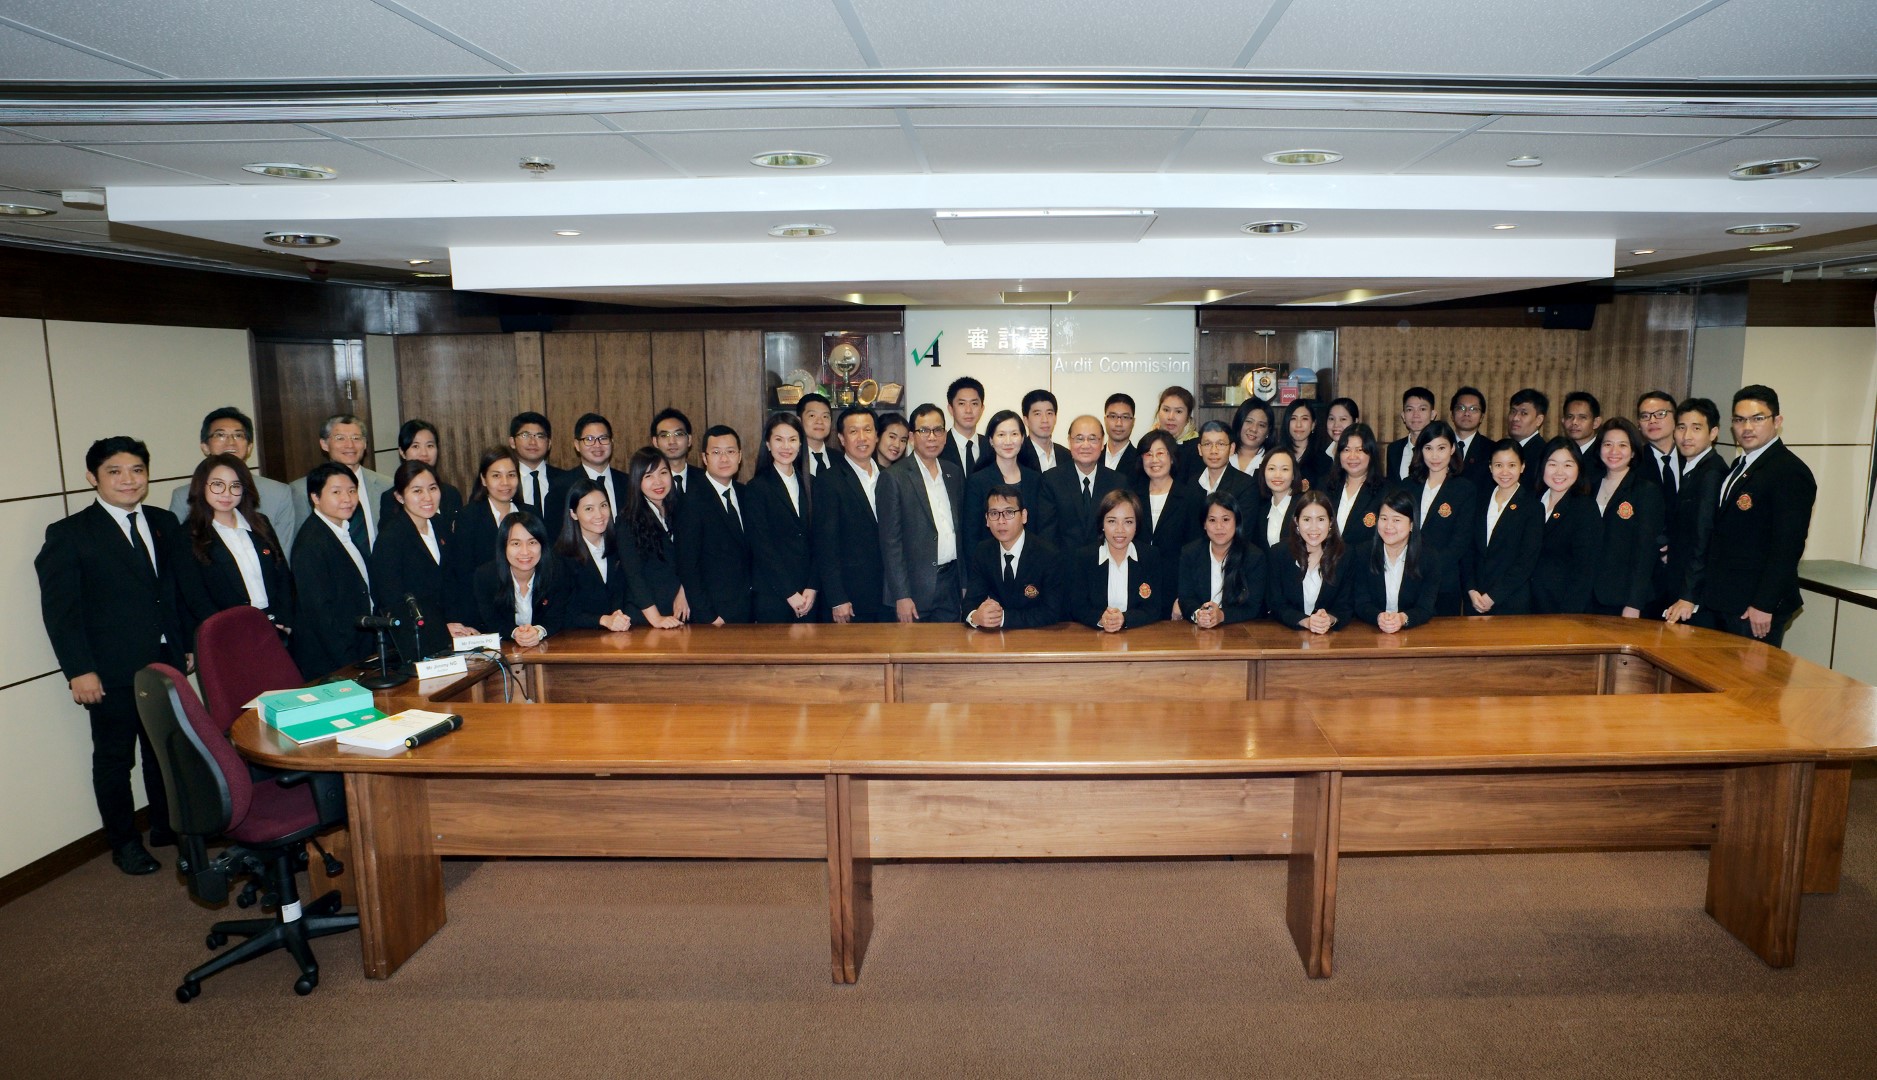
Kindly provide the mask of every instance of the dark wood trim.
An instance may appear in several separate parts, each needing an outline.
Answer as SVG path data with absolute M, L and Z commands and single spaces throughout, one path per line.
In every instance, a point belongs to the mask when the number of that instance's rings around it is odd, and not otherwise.
M 97 829 L 0 878 L 0 908 L 19 899 L 84 864 L 110 851 L 102 829 Z M 147 828 L 148 808 L 137 811 L 136 826 L 140 832 Z
M 1794 281 L 1786 284 L 1778 280 L 1756 279 L 1747 282 L 1746 326 L 1754 327 L 1873 327 L 1873 304 L 1877 302 L 1877 281 Z
M 727 330 L 750 329 L 769 331 L 842 329 L 865 333 L 899 331 L 904 323 L 903 307 L 747 308 L 641 308 L 549 298 L 435 290 L 414 290 L 397 293 L 396 334 Z

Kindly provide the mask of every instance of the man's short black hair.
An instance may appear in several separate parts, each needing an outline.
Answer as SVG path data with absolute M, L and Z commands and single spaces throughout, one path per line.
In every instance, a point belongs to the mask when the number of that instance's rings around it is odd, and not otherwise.
M 874 415 L 870 409 L 864 406 L 851 405 L 841 411 L 835 422 L 835 431 L 843 435 L 846 435 L 845 424 L 847 419 L 858 416 L 868 418 L 871 423 L 874 419 Z
M 982 383 L 974 377 L 964 376 L 954 380 L 948 387 L 945 399 L 948 404 L 953 401 L 962 390 L 970 389 L 976 391 L 982 404 L 985 396 L 985 391 Z
M 1594 395 L 1587 391 L 1578 390 L 1570 392 L 1564 399 L 1562 408 L 1567 411 L 1573 403 L 1581 402 L 1588 405 L 1593 418 L 1600 418 L 1602 414 L 1600 402 Z
M 1025 394 L 1022 400 L 1021 412 L 1026 415 L 1034 405 L 1047 402 L 1053 409 L 1059 409 L 1058 399 L 1052 392 L 1046 389 L 1035 389 Z
M 1126 404 L 1131 413 L 1138 410 L 1135 401 L 1129 394 L 1118 392 L 1109 396 L 1104 403 L 1104 413 L 1108 407 L 1118 403 Z
M 1768 406 L 1774 416 L 1780 415 L 1780 406 L 1777 392 L 1768 386 L 1760 384 L 1752 384 L 1739 389 L 1733 397 L 1732 404 L 1737 405 L 1743 401 L 1760 401 Z
M 991 486 L 986 497 L 986 508 L 988 512 L 990 500 L 996 498 L 1005 499 L 1015 504 L 1014 508 L 1020 510 L 1024 509 L 1020 486 L 1004 483 L 998 483 Z
M 342 476 L 358 485 L 358 477 L 350 468 L 338 462 L 329 461 L 321 464 L 310 471 L 305 479 L 307 495 L 310 503 L 320 494 L 328 481 L 335 476 Z
M 1662 390 L 1657 389 L 1646 392 L 1637 397 L 1635 411 L 1640 413 L 1643 402 L 1654 399 L 1668 402 L 1671 408 L 1676 404 L 1677 400 L 1674 395 Z
M 723 424 L 712 425 L 705 431 L 703 441 L 706 447 L 712 438 L 728 436 L 733 439 L 737 448 L 741 450 L 741 443 L 739 434 L 733 427 Z
M 1689 412 L 1695 412 L 1701 414 L 1710 428 L 1719 429 L 1720 417 L 1718 407 L 1710 398 L 1692 397 L 1678 404 L 1675 410 L 1675 416 L 1679 420 L 1682 415 Z
M 1486 397 L 1483 392 L 1471 385 L 1461 387 L 1455 391 L 1450 399 L 1449 410 L 1450 414 L 1458 410 L 1460 401 L 1463 397 L 1470 396 L 1474 397 L 1479 403 L 1481 413 L 1484 414 L 1488 404 Z
M 1404 407 L 1412 400 L 1417 399 L 1425 401 L 1431 409 L 1437 406 L 1437 400 L 1432 390 L 1423 386 L 1412 386 L 1402 393 L 1402 403 Z
M 580 416 L 576 422 L 573 431 L 577 440 L 586 428 L 594 424 L 598 424 L 604 427 L 606 435 L 610 438 L 613 434 L 613 429 L 609 420 L 604 416 L 595 412 L 588 412 Z
M 648 437 L 655 438 L 659 427 L 665 420 L 677 420 L 682 426 L 684 434 L 689 435 L 692 430 L 692 425 L 687 416 L 680 410 L 674 407 L 668 407 L 661 410 L 654 416 L 648 429 Z
M 930 413 L 938 415 L 942 423 L 946 412 L 935 403 L 925 402 L 916 407 L 910 414 L 909 419 L 912 425 L 916 427 L 920 416 Z
M 1548 416 L 1549 408 L 1549 400 L 1547 395 L 1537 389 L 1528 387 L 1521 389 L 1512 395 L 1509 401 L 1509 407 L 1513 408 L 1527 404 L 1532 405 L 1537 413 L 1542 416 Z
M 240 424 L 250 441 L 253 442 L 253 422 L 249 416 L 234 406 L 225 406 L 214 410 L 206 415 L 202 422 L 199 442 L 204 443 L 208 442 L 212 431 L 216 423 L 223 420 L 233 420 Z
M 529 424 L 534 424 L 540 426 L 543 433 L 551 439 L 552 435 L 552 425 L 550 420 L 541 413 L 533 411 L 525 411 L 515 415 L 511 420 L 509 426 L 509 437 L 514 438 L 520 434 L 521 428 Z
M 831 403 L 827 397 L 819 393 L 810 393 L 800 397 L 795 406 L 795 413 L 798 418 L 802 416 L 807 406 L 813 403 L 818 403 L 831 409 Z
M 117 454 L 128 453 L 140 458 L 147 471 L 150 459 L 149 450 L 144 442 L 131 436 L 119 435 L 97 440 L 89 448 L 85 456 L 86 471 L 94 475 L 104 462 Z

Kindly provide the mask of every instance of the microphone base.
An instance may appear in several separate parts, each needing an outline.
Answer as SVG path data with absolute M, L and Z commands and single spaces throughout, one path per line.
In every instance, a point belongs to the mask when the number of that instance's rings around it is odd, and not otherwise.
M 393 671 L 359 675 L 355 680 L 362 688 L 375 691 L 393 688 L 410 681 L 410 676 L 400 672 Z

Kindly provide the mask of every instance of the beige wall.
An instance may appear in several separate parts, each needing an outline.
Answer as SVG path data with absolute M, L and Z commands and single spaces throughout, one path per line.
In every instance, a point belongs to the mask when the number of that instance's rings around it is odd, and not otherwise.
M 44 633 L 33 563 L 47 525 L 91 500 L 83 469 L 84 451 L 99 436 L 133 433 L 151 446 L 153 478 L 186 477 L 199 459 L 199 418 L 211 408 L 230 403 L 252 412 L 248 335 L 244 331 L 0 319 L 0 382 L 8 393 L 10 419 L 0 439 L 12 466 L 0 473 L 0 540 L 7 554 L 0 570 L 0 603 L 17 616 L 0 624 L 0 822 L 0 874 L 9 873 L 99 828 L 89 781 L 89 735 L 84 711 L 72 703 Z M 172 481 L 152 483 L 151 503 L 165 505 Z

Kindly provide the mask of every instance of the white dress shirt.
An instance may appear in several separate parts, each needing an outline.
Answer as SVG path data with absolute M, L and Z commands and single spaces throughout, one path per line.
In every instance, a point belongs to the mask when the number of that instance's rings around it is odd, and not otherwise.
M 1138 553 L 1134 544 L 1130 543 L 1123 560 L 1115 561 L 1105 540 L 1099 547 L 1098 565 L 1107 565 L 1107 606 L 1125 613 L 1128 609 L 1129 591 L 1129 563 L 1138 559 Z
M 1223 606 L 1223 581 L 1225 558 L 1212 553 L 1210 540 L 1208 542 L 1207 549 L 1209 568 L 1209 598 L 1212 603 Z
M 1032 447 L 1037 457 L 1039 472 L 1047 472 L 1056 466 L 1053 440 L 1038 440 L 1032 437 L 1031 441 Z
M 1498 500 L 1499 491 L 1496 487 L 1487 499 L 1485 514 L 1487 543 L 1491 543 L 1496 527 L 1506 508 L 1516 501 L 1518 494 L 1516 489 L 1508 496 L 1503 504 Z
M 732 486 L 726 483 L 721 483 L 713 476 L 706 474 L 706 478 L 713 493 L 712 497 L 720 504 L 724 504 L 733 508 L 734 515 L 739 525 L 744 524 L 744 513 L 740 503 L 736 498 Z
M 1339 496 L 1336 519 L 1339 535 L 1346 532 L 1348 519 L 1359 498 L 1348 496 L 1346 490 Z
M 265 610 L 269 605 L 269 598 L 249 522 L 237 512 L 235 526 L 226 526 L 217 521 L 211 521 L 217 536 L 230 553 L 242 578 L 250 605 Z
M 772 463 L 798 517 L 801 511 L 800 496 L 800 483 L 798 475 L 794 472 L 783 473 L 781 465 Z
M 1385 612 L 1400 612 L 1400 590 L 1405 571 L 1406 551 L 1405 545 L 1401 553 L 1391 559 L 1383 549 L 1385 592 Z
M 1236 449 L 1228 459 L 1230 466 L 1245 474 L 1255 476 L 1260 468 L 1266 452 L 1261 446 L 1257 451 L 1248 465 L 1240 465 L 1238 459 L 1239 455 Z
M 514 580 L 511 573 L 511 581 L 513 585 L 516 627 L 533 625 L 532 592 L 533 578 L 526 584 Z
M 136 528 L 151 564 L 153 572 L 157 572 L 156 551 L 149 525 L 141 504 L 133 510 L 126 510 L 113 506 L 99 498 L 95 501 L 110 514 L 128 543 L 136 544 L 131 537 L 130 514 L 136 513 Z
M 941 464 L 935 460 L 928 471 L 926 462 L 915 459 L 914 466 L 918 471 L 924 487 L 937 535 L 935 565 L 943 566 L 955 561 L 957 557 L 956 525 L 951 512 L 949 493 Z
M 593 564 L 596 568 L 603 583 L 607 583 L 609 570 L 605 552 L 604 543 L 596 544 L 586 539 L 583 532 L 582 539 L 586 546 Z
M 1307 566 L 1302 578 L 1303 609 L 1307 615 L 1313 615 L 1317 609 L 1323 581 L 1323 577 L 1319 566 Z
M 1150 493 L 1148 499 L 1150 511 L 1149 525 L 1150 531 L 1157 528 L 1157 524 L 1160 519 L 1164 506 L 1172 490 L 1170 485 L 1166 491 L 1156 494 Z
M 1720 499 L 1721 504 L 1726 502 L 1734 485 L 1740 477 L 1750 470 L 1754 462 L 1767 450 L 1780 440 L 1776 437 L 1767 443 L 1737 459 L 1733 465 L 1739 466 L 1743 460 L 1745 465 L 1740 467 L 1740 471 L 1731 475 L 1724 484 Z
M 879 468 L 870 460 L 863 464 L 855 462 L 851 456 L 843 455 L 844 459 L 859 479 L 870 506 L 877 519 L 876 489 L 880 474 Z
M 353 541 L 346 522 L 338 521 L 315 509 L 314 516 L 321 521 L 335 534 L 342 546 L 357 568 L 369 590 L 370 578 L 365 560 Z
M 582 466 L 588 479 L 600 487 L 605 494 L 610 506 L 616 508 L 622 506 L 612 485 L 612 468 L 604 467 L 597 472 L 583 461 Z
M 1274 498 L 1270 511 L 1266 517 L 1266 536 L 1267 546 L 1275 546 L 1279 540 L 1292 498 L 1289 493 Z
M 1424 525 L 1428 520 L 1428 516 L 1439 495 L 1440 491 L 1444 484 L 1434 484 L 1430 482 L 1425 485 L 1421 499 L 1419 513 L 1419 521 Z
M 1104 464 L 1111 469 L 1118 469 L 1121 457 L 1125 454 L 1127 447 L 1124 445 L 1120 450 L 1104 449 Z

